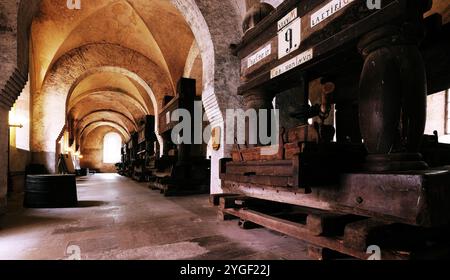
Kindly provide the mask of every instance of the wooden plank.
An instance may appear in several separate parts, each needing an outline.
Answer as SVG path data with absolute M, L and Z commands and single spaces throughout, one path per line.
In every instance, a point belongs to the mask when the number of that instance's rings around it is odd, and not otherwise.
M 243 209 L 224 209 L 224 212 L 239 217 L 243 220 L 250 221 L 270 229 L 278 231 L 291 236 L 295 236 L 299 237 L 303 234 L 310 233 L 308 228 L 304 225 L 297 223 L 278 218 L 265 214 L 253 210 Z
M 279 157 L 278 153 L 272 154 L 265 153 L 264 154 L 263 149 L 273 149 L 276 151 L 278 151 L 277 147 L 274 146 L 270 147 L 255 147 L 242 149 L 238 150 L 234 150 L 232 151 L 232 155 L 233 161 L 247 161 L 245 162 L 254 161 L 272 161 L 281 160 L 283 159 Z M 242 154 L 242 159 L 241 157 Z
M 220 194 L 211 194 L 209 198 L 209 201 L 212 206 L 219 206 L 220 202 L 220 198 L 222 197 L 239 196 L 236 194 L 229 194 L 224 193 Z
M 382 220 L 421 226 L 444 226 L 450 224 L 450 189 L 448 185 L 450 181 L 450 167 L 444 167 L 433 170 L 409 172 L 409 174 L 400 172 L 389 174 L 347 174 L 342 176 L 341 184 L 332 186 L 319 186 L 311 188 L 311 193 L 306 194 L 301 192 L 302 189 L 295 188 L 277 187 L 256 184 L 251 182 L 245 183 L 228 180 L 223 181 L 223 190 L 227 193 L 236 193 L 251 197 L 328 211 L 372 217 Z
M 222 180 L 233 181 L 244 183 L 251 183 L 263 185 L 268 186 L 284 186 L 286 187 L 293 186 L 294 179 L 292 177 L 270 176 L 263 176 L 253 175 L 253 174 L 249 176 L 233 174 L 227 174 L 221 174 L 221 176 L 220 176 Z
M 268 64 L 279 59 L 278 33 L 278 29 L 272 27 L 265 31 L 271 34 L 269 35 L 263 35 L 261 41 L 261 46 L 255 49 L 241 60 L 241 71 L 242 77 L 249 77 L 258 73 Z M 314 26 L 311 23 L 313 15 L 324 6 L 315 1 L 315 7 L 309 6 L 307 11 L 305 14 L 305 6 L 301 3 L 291 7 L 293 9 L 297 8 L 299 16 L 297 20 L 300 20 L 301 31 L 300 29 L 301 45 L 310 43 L 308 39 L 314 34 L 321 33 L 326 33 L 330 30 L 337 30 L 339 29 L 335 26 L 341 23 L 334 23 L 335 20 L 343 16 L 346 11 L 353 6 L 360 4 L 359 1 L 346 1 L 350 3 L 338 11 L 332 14 L 324 20 Z M 370 13 L 364 5 L 357 5 L 366 9 L 359 9 L 358 17 L 356 19 L 352 13 L 348 13 L 346 17 L 342 21 L 346 22 L 351 21 L 347 18 L 350 18 L 354 21 L 353 24 Z M 255 64 L 249 67 L 250 58 L 270 47 L 271 51 L 266 57 Z M 246 47 L 239 53 L 240 57 L 249 52 L 248 50 L 253 49 L 252 47 Z M 265 39 L 270 35 L 270 39 Z M 299 45 L 293 47 L 299 48 Z M 286 57 L 293 57 L 289 55 Z
M 344 18 L 344 22 L 339 22 L 335 27 L 354 24 L 352 28 L 348 28 L 320 33 L 319 36 L 308 44 L 306 43 L 291 54 L 279 60 L 275 60 L 270 63 L 265 65 L 263 70 L 250 78 L 238 88 L 239 94 L 243 94 L 256 87 L 263 87 L 269 90 L 278 89 L 278 93 L 290 87 L 290 84 L 284 82 L 289 75 L 288 80 L 296 80 L 292 77 L 298 77 L 299 73 L 306 71 L 312 71 L 312 68 L 316 68 L 331 57 L 339 58 L 334 64 L 342 65 L 341 72 L 347 63 L 344 63 L 352 53 L 356 51 L 354 45 L 357 39 L 372 30 L 399 18 L 407 12 L 408 0 L 398 0 L 396 1 L 383 1 L 384 9 L 372 11 L 368 14 L 353 12 L 363 17 L 359 21 L 351 18 Z M 272 79 L 271 80 L 270 70 L 284 63 L 290 59 L 299 55 L 309 49 L 313 49 L 314 59 L 288 72 L 290 74 L 284 74 Z M 365 4 L 360 1 L 356 1 L 361 4 L 353 6 L 356 9 L 360 8 L 364 9 Z M 351 14 L 353 9 L 349 9 L 349 14 Z M 245 48 L 251 48 L 250 45 Z
M 319 135 L 317 129 L 312 125 L 304 125 L 306 126 L 301 126 L 293 128 L 288 130 L 288 138 L 287 142 L 289 143 L 308 142 L 318 143 L 319 139 Z
M 233 208 L 237 208 L 242 207 L 236 204 L 236 202 L 237 199 L 246 199 L 246 197 L 245 196 L 237 195 L 233 195 L 229 196 L 224 196 L 220 197 L 219 202 L 219 208 L 223 210 L 224 209 Z
M 365 250 L 361 251 L 345 247 L 341 239 L 334 237 L 316 236 L 311 234 L 305 225 L 292 222 L 277 218 L 255 211 L 243 209 L 223 209 L 224 212 L 242 219 L 248 221 L 258 224 L 266 228 L 303 240 L 316 246 L 325 247 L 338 252 L 361 259 L 367 259 L 368 257 Z M 384 259 L 394 260 L 407 259 L 409 256 L 395 252 L 383 251 L 383 255 Z
M 288 177 L 293 176 L 292 165 L 269 165 L 271 166 L 263 165 L 258 165 L 260 166 L 242 164 L 238 165 L 230 164 L 227 167 L 227 174 L 244 175 L 244 176 L 252 174 L 252 175 L 265 176 L 273 176 Z

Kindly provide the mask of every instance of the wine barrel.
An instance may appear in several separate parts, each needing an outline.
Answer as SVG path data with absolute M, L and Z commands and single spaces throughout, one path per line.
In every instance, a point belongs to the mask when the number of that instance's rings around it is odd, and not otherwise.
M 63 208 L 76 207 L 78 203 L 76 184 L 76 179 L 75 175 L 28 175 L 26 179 L 24 202 L 24 208 Z
M 47 169 L 44 165 L 36 164 L 30 164 L 29 166 L 28 164 L 25 171 L 26 175 L 34 175 L 45 174 L 49 174 L 48 170 Z

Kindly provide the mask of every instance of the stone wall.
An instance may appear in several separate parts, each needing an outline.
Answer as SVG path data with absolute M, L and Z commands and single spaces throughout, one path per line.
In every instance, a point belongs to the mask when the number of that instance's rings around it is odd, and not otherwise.
M 0 166 L 0 214 L 4 213 L 6 206 L 7 182 L 7 167 L 8 161 L 7 163 L 8 153 L 8 111 L 5 109 L 0 107 Z
M 239 83 L 239 60 L 231 54 L 230 45 L 238 43 L 242 35 L 242 20 L 245 13 L 243 1 L 233 0 L 220 1 L 200 0 L 171 0 L 185 18 L 199 43 L 199 47 L 203 64 L 203 78 L 202 95 L 208 117 L 213 126 L 222 128 L 222 140 L 224 140 L 224 114 L 227 108 L 242 108 L 242 99 L 236 94 Z M 7 147 L 7 113 L 25 84 L 28 70 L 28 42 L 30 25 L 34 15 L 39 8 L 40 0 L 34 0 L 18 1 L 6 0 L 0 0 L 0 43 L 2 67 L 0 78 L 0 89 L 8 88 L 5 99 L 5 91 L 2 91 L 0 121 L 0 147 Z M 55 135 L 48 135 L 45 129 L 36 131 L 36 127 L 40 127 L 44 124 L 40 119 L 40 111 L 51 109 L 59 110 L 60 103 L 47 106 L 37 106 L 33 116 L 34 124 L 33 143 L 33 162 L 43 163 L 53 170 L 55 159 Z M 214 152 L 212 156 L 212 184 L 211 189 L 212 193 L 221 192 L 219 176 L 219 159 L 229 155 L 232 145 L 222 145 L 219 151 Z M 48 129 L 52 130 L 53 125 L 55 133 L 60 131 L 62 126 L 53 121 L 59 121 L 64 125 L 64 117 L 61 113 L 46 119 L 52 124 Z M 0 167 L 0 201 L 6 192 L 6 169 Z M 1 159 L 6 159 L 6 151 L 1 150 L 0 155 Z M 58 88 L 53 94 L 68 92 Z M 37 140 L 45 145 L 45 149 L 35 142 Z M 10 85 L 6 87 L 7 80 L 10 80 Z M 0 165 L 5 165 L 4 160 L 1 160 Z M 95 65 L 100 67 L 105 65 Z
M 10 184 L 12 188 L 12 193 L 19 193 L 23 192 L 25 183 L 25 171 L 27 166 L 31 161 L 31 155 L 30 151 L 27 151 L 22 149 L 18 149 L 14 147 L 10 147 L 10 170 L 11 174 L 12 174 L 10 178 L 11 180 Z
M 40 0 L 28 0 L 24 1 L 14 0 L 0 0 L 0 60 L 1 64 L 0 75 L 0 214 L 3 212 L 6 204 L 7 180 L 7 164 L 8 158 L 7 154 L 8 146 L 8 113 L 11 108 L 24 87 L 27 80 L 28 72 L 28 59 L 29 53 L 28 49 L 29 39 L 29 32 L 32 19 L 38 9 Z
M 15 23 L 17 18 L 17 11 L 18 7 L 16 1 L 0 0 L 0 59 L 1 63 L 0 78 L 0 214 L 5 211 L 6 203 L 7 186 L 8 144 L 8 113 L 20 91 L 18 90 L 11 89 L 11 84 L 6 87 L 17 66 L 17 54 L 16 56 L 17 44 L 16 38 L 17 30 L 17 24 Z
M 99 170 L 102 173 L 115 173 L 116 169 L 115 164 L 107 164 L 103 162 L 103 158 L 104 140 L 105 135 L 111 132 L 115 132 L 120 134 L 116 129 L 111 127 L 106 126 L 102 126 L 97 128 L 90 133 L 83 139 L 81 153 L 83 157 L 80 161 L 81 168 L 87 168 Z M 124 139 L 121 140 L 124 141 Z
M 81 168 L 88 168 L 92 170 L 97 170 L 101 173 L 116 173 L 117 171 L 115 165 L 116 164 L 107 164 L 102 162 L 103 154 L 103 149 L 84 149 L 83 156 L 84 157 L 80 160 L 80 164 Z

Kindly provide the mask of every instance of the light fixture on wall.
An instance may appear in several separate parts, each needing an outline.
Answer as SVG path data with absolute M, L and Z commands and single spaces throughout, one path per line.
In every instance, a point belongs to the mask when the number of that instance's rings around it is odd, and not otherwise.
M 21 124 L 9 124 L 9 127 L 12 128 L 23 128 L 23 125 Z

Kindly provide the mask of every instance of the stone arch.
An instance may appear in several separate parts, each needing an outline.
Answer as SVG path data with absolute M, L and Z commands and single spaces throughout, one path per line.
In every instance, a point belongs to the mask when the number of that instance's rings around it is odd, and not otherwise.
M 192 70 L 194 66 L 194 64 L 198 56 L 199 58 L 200 54 L 200 50 L 197 44 L 198 43 L 194 41 L 190 49 L 186 62 L 185 66 L 184 71 L 183 77 L 190 77 L 191 75 Z
M 237 94 L 237 87 L 240 81 L 239 76 L 239 62 L 237 58 L 231 54 L 230 45 L 239 42 L 242 36 L 242 15 L 240 11 L 239 3 L 233 0 L 221 1 L 214 5 L 208 0 L 170 0 L 178 9 L 185 18 L 189 25 L 193 33 L 198 44 L 203 63 L 203 89 L 202 98 L 206 113 L 212 127 L 220 127 L 222 132 L 221 135 L 221 146 L 219 150 L 212 153 L 211 158 L 212 163 L 211 170 L 211 193 L 217 193 L 221 192 L 221 181 L 219 177 L 219 160 L 225 156 L 229 156 L 232 145 L 225 145 L 225 136 L 224 134 L 226 130 L 224 120 L 226 109 L 237 108 L 243 108 L 242 100 Z
M 136 82 L 136 84 L 143 88 L 146 93 L 150 96 L 152 103 L 154 111 L 155 119 L 155 130 L 157 139 L 161 148 L 160 150 L 162 154 L 164 145 L 163 140 L 159 133 L 158 121 L 159 119 L 159 109 L 162 105 L 162 101 L 163 95 L 158 98 L 155 95 L 153 90 L 145 80 L 138 74 L 133 72 L 128 69 L 120 67 L 112 66 L 103 66 L 101 67 L 96 67 L 88 70 L 78 77 L 77 81 L 73 83 L 70 89 L 68 94 L 67 99 L 70 98 L 69 94 L 71 94 L 78 83 L 86 77 L 94 73 L 103 72 L 108 72 L 117 73 L 125 76 L 131 79 Z M 148 109 L 147 107 L 147 112 L 149 112 Z
M 213 126 L 221 127 L 224 133 L 224 113 L 227 108 L 241 108 L 242 104 L 241 99 L 236 94 L 237 85 L 239 84 L 239 63 L 237 58 L 231 55 L 229 48 L 230 44 L 238 42 L 242 35 L 241 24 L 242 16 L 238 3 L 234 0 L 228 0 L 220 1 L 215 5 L 211 5 L 211 2 L 207 0 L 170 0 L 173 5 L 178 9 L 188 23 L 195 36 L 199 46 L 203 62 L 203 93 L 202 97 L 208 117 Z M 218 160 L 229 153 L 230 147 L 223 145 L 225 137 L 223 132 L 221 135 L 222 144 L 220 150 L 213 153 L 212 158 L 213 163 L 212 170 L 212 184 L 215 188 L 213 192 L 220 191 L 220 181 L 218 175 Z M 22 0 L 20 5 L 29 5 L 35 7 L 35 9 L 30 8 L 23 16 L 29 20 L 29 24 L 26 24 L 28 29 L 34 15 L 38 10 L 40 0 Z M 43 149 L 37 147 L 38 151 Z
M 111 121 L 94 121 L 86 126 L 83 130 L 80 135 L 81 142 L 83 141 L 82 139 L 86 137 L 94 130 L 99 127 L 104 126 L 109 126 L 114 128 L 118 131 L 119 131 L 122 136 L 123 134 L 124 139 L 128 140 L 130 137 L 130 135 L 126 128 L 125 128 L 121 125 L 115 122 Z
M 118 89 L 106 88 L 100 88 L 84 92 L 71 101 L 67 106 L 66 112 L 68 116 L 72 116 L 77 117 L 78 113 L 78 107 L 82 107 L 86 105 L 89 101 L 93 101 L 97 100 L 103 104 L 108 105 L 104 107 L 112 108 L 115 104 L 116 107 L 118 105 L 111 102 L 104 100 L 104 98 L 110 98 L 115 100 L 124 106 L 120 107 L 125 111 L 126 111 L 128 116 L 138 120 L 138 115 L 146 115 L 150 114 L 147 108 L 140 102 L 132 97 L 129 96 L 124 92 Z
M 92 127 L 88 134 L 85 134 L 85 139 L 84 139 L 79 151 L 83 156 L 80 160 L 80 165 L 89 168 L 95 169 L 101 172 L 106 172 L 110 173 L 115 171 L 115 167 L 113 163 L 106 163 L 103 161 L 104 155 L 104 138 L 106 134 L 113 132 L 119 135 L 121 143 L 125 143 L 129 135 L 124 135 L 120 130 L 120 129 L 107 124 L 97 124 Z
M 86 126 L 87 126 L 93 122 L 100 121 L 106 121 L 105 116 L 110 117 L 106 120 L 114 122 L 122 126 L 129 133 L 138 128 L 135 122 L 122 113 L 111 110 L 106 112 L 103 110 L 98 110 L 100 111 L 95 111 L 88 114 L 82 119 L 78 121 L 75 125 L 75 129 L 80 132 L 80 136 L 81 135 Z
M 34 152 L 54 153 L 54 142 L 56 139 L 57 131 L 56 127 L 61 127 L 64 123 L 66 117 L 65 106 L 59 106 L 62 104 L 66 104 L 68 95 L 72 92 L 76 85 L 86 77 L 96 72 L 110 72 L 122 74 L 132 79 L 144 89 L 149 95 L 154 107 L 154 111 L 156 115 L 160 106 L 163 95 L 174 94 L 174 89 L 169 79 L 164 83 L 164 73 L 158 71 L 157 65 L 144 56 L 132 50 L 119 46 L 108 44 L 90 44 L 71 51 L 59 59 L 53 66 L 46 77 L 44 83 L 41 93 L 35 94 L 33 98 L 33 112 L 35 119 L 41 120 L 42 127 L 34 126 L 32 130 L 33 139 L 32 142 L 32 148 Z M 152 69 L 151 72 L 141 70 L 143 69 Z M 44 110 L 52 107 L 51 111 Z

